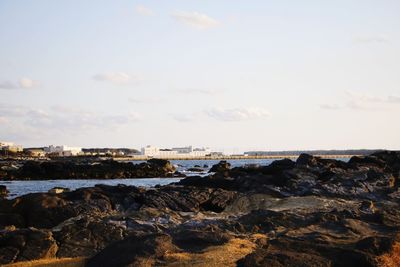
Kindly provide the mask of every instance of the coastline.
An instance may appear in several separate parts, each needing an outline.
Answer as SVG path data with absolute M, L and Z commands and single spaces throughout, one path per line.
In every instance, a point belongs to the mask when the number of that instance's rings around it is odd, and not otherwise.
M 285 158 L 292 159 L 297 159 L 300 155 L 291 155 L 283 154 L 281 155 L 265 155 L 249 156 L 235 155 L 217 156 L 195 157 L 164 157 L 161 159 L 170 160 L 234 160 L 257 159 L 281 159 Z M 328 159 L 350 158 L 354 156 L 363 156 L 358 154 L 350 154 L 328 155 L 322 155 L 316 154 L 312 156 Z M 151 159 L 153 157 L 141 156 L 137 156 L 133 157 L 114 157 L 111 159 L 118 161 L 143 161 Z

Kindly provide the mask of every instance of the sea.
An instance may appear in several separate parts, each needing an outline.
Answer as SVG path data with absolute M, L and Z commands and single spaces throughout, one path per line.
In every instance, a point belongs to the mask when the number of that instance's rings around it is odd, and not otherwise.
M 15 181 L 0 181 L 0 185 L 5 185 L 10 192 L 9 198 L 13 198 L 30 193 L 46 192 L 55 187 L 61 187 L 68 188 L 71 190 L 84 187 L 92 187 L 97 184 L 114 185 L 120 184 L 137 186 L 149 188 L 159 185 L 165 185 L 177 182 L 183 178 L 137 178 L 135 179 L 92 179 L 56 180 Z M 171 160 L 171 163 L 176 167 L 178 171 L 188 176 L 198 175 L 205 176 L 213 165 L 218 163 L 221 160 Z M 250 166 L 258 165 L 261 166 L 265 166 L 277 159 L 233 159 L 231 160 L 227 160 L 231 165 L 231 167 Z M 141 161 L 133 161 L 134 164 L 139 164 Z M 348 161 L 347 157 L 339 160 Z M 190 170 L 192 168 L 196 168 L 196 171 Z

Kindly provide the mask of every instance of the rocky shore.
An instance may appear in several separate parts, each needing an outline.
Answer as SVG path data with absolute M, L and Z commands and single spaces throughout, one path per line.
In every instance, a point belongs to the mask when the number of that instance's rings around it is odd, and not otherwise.
M 257 166 L 233 168 L 226 162 L 221 162 L 211 168 L 212 173 L 205 177 L 189 177 L 176 184 L 147 189 L 130 186 L 108 186 L 102 185 L 70 191 L 30 194 L 10 200 L 0 198 L 0 264 L 5 264 L 43 259 L 70 258 L 80 258 L 79 266 L 291 266 L 400 266 L 400 194 L 399 190 L 400 152 L 385 151 L 362 157 L 354 157 L 348 162 L 317 158 L 303 153 L 295 162 L 290 160 L 278 160 L 267 166 Z M 23 168 L 13 173 L 12 179 L 23 177 L 35 178 L 34 172 L 24 172 Z M 70 170 L 66 171 L 63 165 L 49 176 L 59 173 L 64 178 L 73 176 Z M 79 170 L 81 175 L 87 171 L 87 178 L 98 172 L 86 167 Z M 49 168 L 40 166 L 41 171 Z
M 0 164 L 0 180 L 40 180 L 81 179 L 106 179 L 129 178 L 142 178 L 165 177 L 182 177 L 183 175 L 177 172 L 175 168 L 169 161 L 160 159 L 151 159 L 146 162 L 135 164 L 131 162 L 121 162 L 110 160 L 99 161 L 99 160 L 86 161 L 67 159 L 69 160 L 61 160 L 39 161 L 32 160 L 26 161 L 7 161 Z

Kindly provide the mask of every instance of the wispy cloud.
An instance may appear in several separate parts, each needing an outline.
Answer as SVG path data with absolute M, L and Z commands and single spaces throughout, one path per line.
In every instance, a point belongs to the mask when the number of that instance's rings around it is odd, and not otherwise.
M 208 89 L 180 89 L 182 90 L 178 90 L 176 91 L 183 94 L 198 95 L 215 95 L 219 93 L 220 91 Z
M 352 91 L 347 91 L 346 94 L 350 99 L 356 101 L 360 102 L 376 104 L 377 103 L 385 103 L 383 104 L 392 103 L 400 103 L 400 96 L 388 95 L 383 95 L 379 96 L 367 93 L 360 93 Z
M 134 75 L 123 72 L 109 72 L 105 73 L 102 73 L 94 75 L 93 78 L 94 80 L 104 82 L 110 82 L 116 84 L 126 84 L 132 82 L 137 82 L 141 81 L 141 79 L 138 75 Z
M 358 36 L 360 37 L 358 37 L 354 38 L 354 42 L 357 43 L 366 43 L 364 44 L 373 43 L 387 43 L 390 41 L 388 37 L 385 35 L 379 34 L 381 35 Z
M 128 98 L 128 101 L 135 104 L 141 104 L 158 103 L 163 102 L 163 100 L 162 98 L 154 97 L 135 98 L 130 97 L 132 98 Z
M 60 132 L 69 133 L 78 132 L 85 129 L 99 129 L 114 128 L 134 122 L 139 121 L 141 118 L 140 113 L 132 112 L 121 114 L 105 114 L 83 109 L 77 109 L 65 106 L 55 106 L 48 108 L 33 108 L 22 106 L 0 104 L 0 112 L 2 115 L 3 120 L 11 122 L 12 121 L 14 126 L 25 126 L 43 131 Z
M 193 12 L 177 11 L 178 12 L 174 12 L 171 16 L 178 21 L 193 28 L 200 30 L 204 30 L 212 28 L 217 26 L 220 24 L 216 19 L 212 18 L 205 14 L 197 12 Z
M 377 96 L 372 94 L 355 92 L 353 91 L 348 91 L 345 93 L 346 99 L 343 104 L 339 105 L 340 104 L 321 104 L 320 109 L 331 110 L 347 109 L 358 110 L 377 110 L 384 109 L 391 105 L 396 104 L 400 104 L 400 96 L 390 95 Z
M 391 95 L 387 97 L 386 100 L 388 103 L 400 103 L 400 96 L 395 96 Z
M 139 5 L 135 7 L 135 10 L 137 14 L 145 16 L 153 16 L 155 15 L 154 11 L 149 8 L 142 5 Z
M 270 116 L 270 114 L 266 109 L 262 108 L 257 108 L 253 107 L 247 108 L 231 108 L 227 109 L 225 108 L 221 108 L 217 107 L 219 108 L 213 108 L 209 110 L 204 111 L 208 116 L 221 121 L 244 121 L 258 119 L 266 118 L 266 117 Z
M 15 82 L 8 81 L 4 81 L 0 82 L 0 89 L 30 89 L 35 87 L 39 85 L 39 82 L 30 78 L 28 78 L 24 77 Z
M 333 104 L 321 104 L 320 107 L 321 109 L 332 110 L 337 110 L 341 108 L 341 106 Z
M 192 122 L 196 120 L 198 116 L 198 115 L 193 113 L 191 114 L 171 114 L 172 118 L 177 121 L 180 122 Z
M 4 124 L 9 122 L 9 120 L 7 118 L 0 116 L 0 124 Z

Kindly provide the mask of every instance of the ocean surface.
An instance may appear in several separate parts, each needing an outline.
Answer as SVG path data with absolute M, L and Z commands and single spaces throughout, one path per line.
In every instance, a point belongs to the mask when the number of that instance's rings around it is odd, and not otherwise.
M 55 187 L 65 187 L 72 190 L 83 187 L 91 187 L 97 184 L 116 185 L 120 184 L 137 186 L 141 186 L 149 188 L 158 185 L 165 185 L 179 181 L 182 178 L 143 178 L 139 179 L 111 179 L 81 180 L 50 180 L 28 181 L 0 181 L 0 185 L 5 185 L 10 192 L 9 197 L 14 198 L 28 193 L 45 192 Z M 211 167 L 215 164 L 219 162 L 219 160 L 171 160 L 171 163 L 175 165 L 178 171 L 183 173 L 188 176 L 197 175 L 206 175 Z M 227 160 L 231 165 L 232 167 L 236 167 L 250 165 L 259 165 L 263 166 L 268 165 L 276 159 L 241 159 L 239 160 Z M 202 169 L 197 171 L 190 171 L 189 169 L 194 167 Z M 133 161 L 134 165 L 140 163 L 139 161 Z M 338 159 L 347 161 L 349 159 Z

